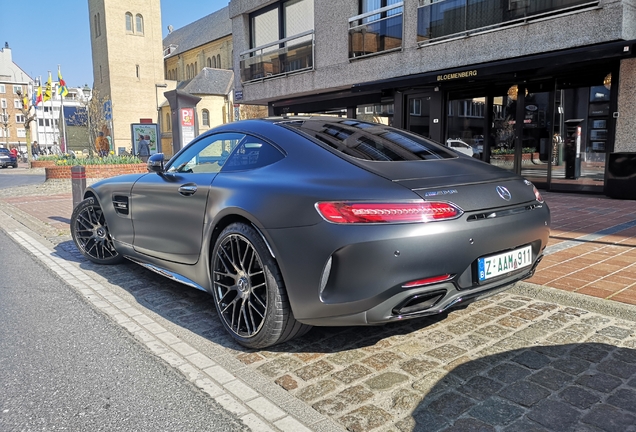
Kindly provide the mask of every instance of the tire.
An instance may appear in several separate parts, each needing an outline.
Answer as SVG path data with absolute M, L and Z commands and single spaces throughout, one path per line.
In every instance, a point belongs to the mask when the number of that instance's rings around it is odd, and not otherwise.
M 211 259 L 211 269 L 214 301 L 220 318 L 226 330 L 237 342 L 246 347 L 254 349 L 260 349 L 284 342 L 304 334 L 312 328 L 296 321 L 291 310 L 281 274 L 263 239 L 254 228 L 243 223 L 233 223 L 224 229 L 216 242 Z
M 84 257 L 95 263 L 106 265 L 121 263 L 124 259 L 117 251 L 114 246 L 114 242 L 108 228 L 102 209 L 93 197 L 84 200 L 74 208 L 71 218 L 71 233 L 75 244 Z

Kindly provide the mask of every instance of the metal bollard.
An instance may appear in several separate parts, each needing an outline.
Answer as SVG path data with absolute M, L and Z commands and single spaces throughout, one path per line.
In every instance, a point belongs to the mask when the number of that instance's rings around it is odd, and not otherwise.
M 72 166 L 71 169 L 72 193 L 73 199 L 73 209 L 83 200 L 83 194 L 86 187 L 86 175 L 84 166 Z

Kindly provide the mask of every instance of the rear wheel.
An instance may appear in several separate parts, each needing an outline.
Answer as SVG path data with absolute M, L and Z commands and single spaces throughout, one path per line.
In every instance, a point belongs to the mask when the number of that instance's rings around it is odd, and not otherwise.
M 122 262 L 124 259 L 116 250 L 104 215 L 102 210 L 95 198 L 91 197 L 82 201 L 74 210 L 71 217 L 71 231 L 73 239 L 77 247 L 84 256 L 91 261 L 100 264 L 116 264 Z
M 291 310 L 281 275 L 274 259 L 270 254 L 263 240 L 253 227 L 242 223 L 233 223 L 223 230 L 216 242 L 211 260 L 213 284 L 213 293 L 217 310 L 225 328 L 236 341 L 249 348 L 263 348 L 281 343 L 306 333 L 311 327 L 296 321 Z

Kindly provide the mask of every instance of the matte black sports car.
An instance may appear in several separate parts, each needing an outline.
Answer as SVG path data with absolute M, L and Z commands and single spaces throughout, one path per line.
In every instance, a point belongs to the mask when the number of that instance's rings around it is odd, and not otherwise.
M 492 294 L 533 275 L 549 237 L 550 213 L 539 192 L 529 181 L 403 130 L 357 120 L 325 117 L 282 118 L 232 122 L 200 135 L 166 163 L 162 154 L 152 155 L 148 162 L 149 174 L 121 175 L 89 186 L 72 216 L 71 229 L 75 244 L 86 257 L 95 263 L 112 264 L 127 258 L 161 274 L 212 294 L 225 329 L 242 345 L 260 349 L 304 334 L 311 326 L 369 325 L 440 313 L 452 307 Z

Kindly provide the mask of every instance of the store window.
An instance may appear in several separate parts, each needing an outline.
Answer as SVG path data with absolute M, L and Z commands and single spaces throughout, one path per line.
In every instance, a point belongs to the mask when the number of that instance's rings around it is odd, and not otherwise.
M 359 105 L 356 110 L 356 119 L 368 122 L 379 123 L 387 125 L 393 125 L 394 104 L 388 101 L 385 102 L 387 103 L 363 105 Z
M 483 158 L 484 135 L 486 134 L 486 96 L 477 96 L 475 97 L 462 97 L 452 98 L 448 101 L 447 118 L 446 144 L 465 149 L 464 153 L 469 154 L 472 148 L 472 156 L 478 158 Z

